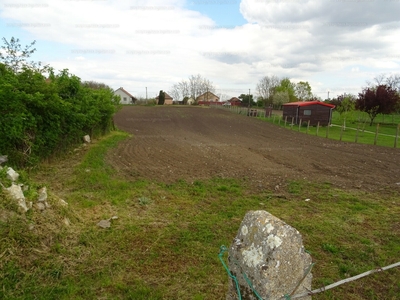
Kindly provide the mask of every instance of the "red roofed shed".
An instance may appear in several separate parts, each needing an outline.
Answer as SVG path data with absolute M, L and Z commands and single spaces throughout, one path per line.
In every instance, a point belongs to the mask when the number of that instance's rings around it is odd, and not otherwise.
M 332 116 L 332 111 L 336 106 L 330 104 L 318 101 L 306 101 L 304 102 L 295 102 L 287 103 L 283 105 L 283 119 L 287 118 L 287 121 L 293 121 L 294 124 L 299 124 L 299 122 L 306 122 L 310 121 L 310 126 L 315 126 L 319 123 L 322 127 L 330 124 Z

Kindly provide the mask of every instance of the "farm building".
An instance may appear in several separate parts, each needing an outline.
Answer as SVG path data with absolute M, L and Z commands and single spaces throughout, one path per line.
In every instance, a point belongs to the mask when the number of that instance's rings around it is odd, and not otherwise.
M 310 126 L 315 126 L 319 123 L 322 127 L 330 124 L 332 116 L 332 110 L 336 107 L 333 105 L 318 101 L 307 101 L 305 102 L 295 102 L 287 103 L 283 105 L 283 119 L 287 118 L 287 122 L 292 122 L 292 119 L 294 124 L 297 124 L 310 121 Z

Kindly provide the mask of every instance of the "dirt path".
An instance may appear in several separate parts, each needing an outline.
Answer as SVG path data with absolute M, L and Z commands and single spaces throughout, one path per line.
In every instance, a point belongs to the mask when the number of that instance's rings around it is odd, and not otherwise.
M 109 161 L 128 178 L 136 179 L 143 178 L 170 183 L 180 179 L 191 181 L 215 177 L 247 179 L 255 188 L 273 188 L 286 183 L 288 179 L 303 179 L 319 182 L 328 182 L 343 188 L 387 191 L 394 190 L 400 191 L 400 149 L 395 149 L 334 141 L 319 137 L 311 136 L 279 127 L 254 118 L 239 115 L 220 109 L 196 107 L 180 107 L 172 106 L 154 107 L 126 106 L 115 115 L 115 123 L 117 127 L 134 135 L 121 143 L 117 149 L 108 156 Z

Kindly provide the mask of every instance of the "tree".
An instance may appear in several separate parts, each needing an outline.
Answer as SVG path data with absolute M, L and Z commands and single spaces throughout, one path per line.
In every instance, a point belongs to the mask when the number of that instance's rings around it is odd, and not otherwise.
M 262 97 L 260 96 L 258 96 L 256 100 L 257 107 L 263 107 L 265 105 Z
M 331 100 L 330 103 L 334 105 L 335 105 L 336 112 L 337 110 L 342 118 L 343 115 L 344 119 L 344 131 L 346 128 L 346 119 L 348 112 L 349 112 L 355 109 L 356 98 L 354 95 L 348 94 L 342 94 L 344 95 L 339 95 L 338 97 Z
M 158 100 L 158 105 L 164 105 L 165 99 L 165 92 L 161 90 L 160 89 Z
M 355 105 L 356 109 L 366 112 L 370 118 L 370 126 L 372 126 L 374 120 L 378 113 L 389 114 L 396 110 L 395 109 L 400 100 L 400 96 L 394 89 L 389 86 L 385 85 L 380 85 L 375 88 L 365 88 L 359 95 Z
M 311 91 L 311 87 L 309 83 L 307 82 L 299 81 L 295 86 L 295 95 L 299 101 L 309 101 L 311 98 L 312 100 L 313 95 Z
M 198 96 L 208 91 L 215 93 L 215 87 L 212 82 L 198 74 L 199 75 L 191 75 L 187 80 L 183 80 L 178 83 L 173 85 L 169 92 L 175 99 L 182 99 L 186 97 L 191 97 L 196 100 Z
M 241 99 L 242 103 L 242 106 L 248 106 L 249 104 L 249 98 L 250 100 L 250 105 L 254 105 L 256 104 L 253 99 L 253 95 L 252 94 L 248 95 L 250 94 L 242 94 L 237 98 Z
M 24 68 L 28 67 L 39 68 L 41 67 L 41 63 L 36 63 L 32 62 L 28 63 L 27 61 L 30 57 L 36 50 L 35 48 L 31 48 L 35 45 L 36 41 L 30 42 L 32 44 L 26 45 L 23 49 L 18 38 L 11 37 L 10 41 L 3 37 L 4 45 L 1 46 L 2 51 L 0 51 L 0 56 L 1 62 L 11 69 L 15 73 L 20 71 Z
M 375 77 L 374 78 L 373 82 L 367 81 L 367 85 L 372 88 L 376 86 L 385 84 L 398 92 L 400 92 L 400 74 L 392 74 L 388 76 L 384 73 L 380 74 Z
M 189 89 L 190 95 L 195 101 L 198 96 L 207 92 L 215 92 L 215 88 L 212 82 L 198 74 L 198 75 L 195 76 L 193 75 L 189 77 Z
M 273 99 L 272 100 L 274 105 L 279 109 L 281 109 L 281 106 L 284 104 L 289 102 L 290 100 L 289 95 L 287 91 L 279 91 L 281 92 L 277 92 L 273 95 Z
M 178 86 L 178 84 L 174 84 L 170 90 L 168 92 L 174 100 L 175 99 L 179 101 L 181 98 L 182 100 L 182 95 Z M 184 96 L 183 97 L 184 99 Z
M 111 87 L 103 83 L 98 82 L 94 81 L 85 81 L 84 80 L 83 85 L 95 90 L 107 88 L 105 89 L 111 89 Z
M 265 107 L 272 103 L 272 97 L 274 93 L 275 89 L 279 84 L 280 80 L 277 76 L 273 75 L 271 76 L 266 76 L 262 77 L 256 86 L 256 90 L 257 94 L 261 97 Z
M 393 74 L 386 78 L 386 84 L 399 93 L 400 93 L 400 75 L 398 74 Z
M 295 84 L 291 82 L 289 78 L 286 77 L 286 78 L 281 79 L 280 84 L 276 87 L 275 88 L 275 93 L 280 92 L 287 92 L 289 97 L 289 102 L 293 102 L 297 101 L 297 99 L 295 95 Z

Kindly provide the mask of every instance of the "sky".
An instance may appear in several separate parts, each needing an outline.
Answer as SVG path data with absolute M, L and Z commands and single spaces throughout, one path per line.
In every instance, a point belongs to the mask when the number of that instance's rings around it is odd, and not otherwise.
M 265 76 L 289 77 L 292 82 L 308 81 L 315 95 L 324 99 L 346 93 L 357 94 L 375 77 L 382 74 L 400 74 L 400 0 L 69 0 L 0 0 L 0 30 L 2 39 L 19 38 L 22 45 L 26 45 L 35 40 L 36 51 L 30 59 L 48 64 L 57 71 L 67 69 L 83 81 L 96 81 L 104 83 L 115 89 L 122 87 L 137 97 L 148 97 L 155 97 L 160 90 L 169 91 L 173 84 L 198 74 L 210 80 L 216 86 L 216 94 L 231 97 L 250 92 L 255 94 L 256 84 Z

